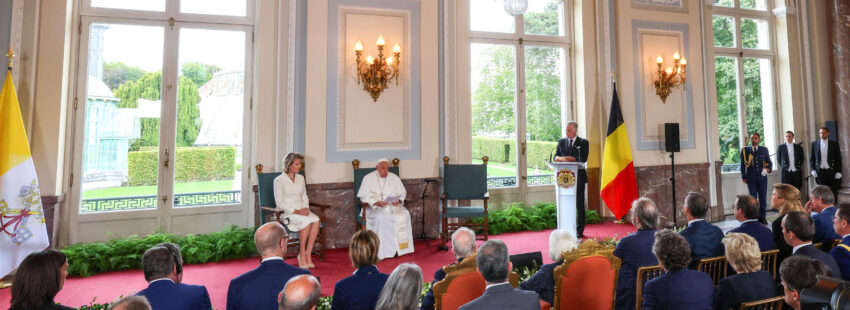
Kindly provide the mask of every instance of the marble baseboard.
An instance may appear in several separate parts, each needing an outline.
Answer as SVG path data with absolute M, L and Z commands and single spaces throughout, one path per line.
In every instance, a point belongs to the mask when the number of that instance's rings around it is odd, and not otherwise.
M 682 211 L 682 206 L 685 198 L 690 191 L 704 194 L 709 198 L 710 184 L 709 172 L 710 166 L 707 162 L 697 164 L 684 164 L 675 166 L 676 178 L 676 199 L 672 202 L 671 169 L 670 165 L 658 166 L 645 166 L 636 168 L 636 173 L 639 195 L 653 200 L 659 209 L 661 227 L 671 226 L 673 222 L 673 208 L 675 204 L 676 214 L 676 221 L 678 225 L 686 225 L 687 221 Z M 722 220 L 722 206 L 711 206 L 707 220 L 714 222 Z

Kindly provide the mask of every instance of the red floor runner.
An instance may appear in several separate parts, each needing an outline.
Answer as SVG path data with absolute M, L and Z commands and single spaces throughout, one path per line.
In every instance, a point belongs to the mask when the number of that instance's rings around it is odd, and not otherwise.
M 65 305 L 77 307 L 88 304 L 93 300 L 99 303 L 109 302 L 118 297 L 132 294 L 146 287 L 146 283 L 140 269 L 127 271 L 112 272 L 85 278 L 68 278 L 63 289 L 56 297 L 56 301 Z M 184 270 L 184 283 L 206 285 L 215 309 L 225 309 L 227 290 L 230 279 L 256 267 L 259 262 L 258 257 L 197 265 L 187 265 Z M 426 281 L 432 281 L 434 272 L 445 264 L 454 260 L 453 253 L 436 250 L 437 240 L 430 240 L 432 246 L 426 247 L 424 241 L 418 240 L 415 244 L 415 253 L 404 256 L 386 260 L 379 263 L 379 271 L 390 274 L 400 263 L 411 262 L 418 264 L 423 270 Z M 317 268 L 311 269 L 312 274 L 321 278 L 323 296 L 332 295 L 334 285 L 338 280 L 351 275 L 354 269 L 350 264 L 347 248 L 328 250 L 325 263 L 314 258 Z M 551 230 L 534 232 L 507 233 L 490 237 L 506 242 L 511 254 L 542 251 L 545 263 L 552 263 L 548 256 L 548 236 Z M 590 238 L 622 237 L 636 230 L 631 224 L 604 223 L 586 226 L 585 235 Z M 11 289 L 0 289 L 0 309 L 8 309 L 11 297 Z M 293 258 L 285 261 L 290 264 L 297 264 L 297 260 Z

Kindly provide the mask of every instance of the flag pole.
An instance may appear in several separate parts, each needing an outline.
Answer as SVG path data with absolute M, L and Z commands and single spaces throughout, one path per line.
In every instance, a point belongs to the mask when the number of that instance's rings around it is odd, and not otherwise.
M 8 71 L 11 71 L 12 69 L 12 60 L 15 55 L 13 52 L 12 48 L 10 46 L 8 53 L 7 52 L 8 62 Z

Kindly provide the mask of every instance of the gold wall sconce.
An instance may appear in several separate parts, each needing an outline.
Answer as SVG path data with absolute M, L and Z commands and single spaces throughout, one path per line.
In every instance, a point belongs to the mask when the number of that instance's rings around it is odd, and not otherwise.
M 369 93 L 374 102 L 376 102 L 381 93 L 388 87 L 391 80 L 395 79 L 395 84 L 398 85 L 398 81 L 400 74 L 399 68 L 400 60 L 400 47 L 396 43 L 393 49 L 393 56 L 384 58 L 383 52 L 385 44 L 383 37 L 379 36 L 377 43 L 378 53 L 377 58 L 371 56 L 367 56 L 365 61 L 361 59 L 363 48 L 361 41 L 357 41 L 355 45 L 355 52 L 357 68 L 357 83 L 363 85 L 363 89 Z
M 657 65 L 657 77 L 654 83 L 656 93 L 662 101 L 662 103 L 666 103 L 667 98 L 675 87 L 685 88 L 685 83 L 686 79 L 685 75 L 687 63 L 686 59 L 680 56 L 677 50 L 673 57 L 673 67 L 667 67 L 666 69 L 662 69 L 664 62 L 664 60 L 660 54 L 656 59 Z

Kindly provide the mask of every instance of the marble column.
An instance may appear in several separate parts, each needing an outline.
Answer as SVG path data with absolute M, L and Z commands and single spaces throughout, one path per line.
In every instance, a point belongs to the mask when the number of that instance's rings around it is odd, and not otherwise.
M 844 175 L 839 193 L 839 201 L 850 201 L 850 122 L 842 120 L 850 119 L 850 3 L 846 0 L 830 0 L 827 6 L 830 14 L 830 20 L 832 51 L 830 68 L 833 84 L 831 89 L 836 111 L 837 129 L 843 164 L 842 176 Z

